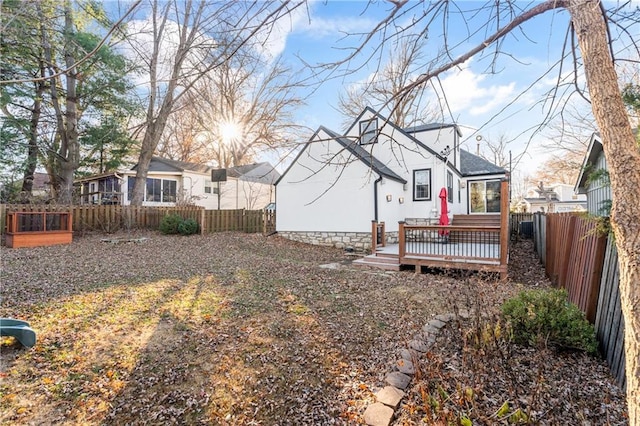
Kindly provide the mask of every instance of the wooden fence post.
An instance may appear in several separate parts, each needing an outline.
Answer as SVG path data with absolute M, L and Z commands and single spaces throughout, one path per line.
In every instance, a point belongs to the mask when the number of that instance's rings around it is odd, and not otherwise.
M 507 275 L 507 269 L 509 246 L 509 194 L 508 181 L 504 178 L 501 182 L 501 186 L 500 227 L 500 266 L 502 270 L 500 274 L 502 279 L 506 279 Z

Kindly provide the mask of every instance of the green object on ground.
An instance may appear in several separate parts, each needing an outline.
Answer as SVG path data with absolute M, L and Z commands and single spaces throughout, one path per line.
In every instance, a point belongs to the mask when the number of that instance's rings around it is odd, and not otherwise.
M 36 334 L 34 330 L 30 328 L 29 323 L 21 320 L 6 318 L 0 318 L 0 336 L 10 336 L 14 337 L 24 346 L 29 348 L 34 346 L 36 342 Z

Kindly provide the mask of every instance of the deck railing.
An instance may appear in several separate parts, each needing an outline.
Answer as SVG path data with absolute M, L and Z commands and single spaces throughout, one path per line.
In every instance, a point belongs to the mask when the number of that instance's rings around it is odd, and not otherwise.
M 402 221 L 399 224 L 399 258 L 401 264 L 421 266 L 444 267 L 494 271 L 506 275 L 508 255 L 508 228 L 497 226 L 441 226 L 409 225 Z
M 386 247 L 386 241 L 385 222 L 378 222 L 372 219 L 372 249 L 374 252 L 376 248 L 381 247 Z
M 400 234 L 404 239 L 404 243 L 399 245 L 399 254 L 401 258 L 405 256 L 415 256 L 451 260 L 455 259 L 482 260 L 496 262 L 500 261 L 500 227 L 439 226 L 429 226 L 407 225 L 400 222 Z

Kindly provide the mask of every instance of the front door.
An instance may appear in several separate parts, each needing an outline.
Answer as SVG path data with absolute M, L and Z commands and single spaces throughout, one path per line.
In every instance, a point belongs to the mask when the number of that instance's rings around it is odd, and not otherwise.
M 469 189 L 469 213 L 500 213 L 500 196 L 501 184 L 500 180 L 493 180 L 491 181 L 480 181 L 470 182 Z

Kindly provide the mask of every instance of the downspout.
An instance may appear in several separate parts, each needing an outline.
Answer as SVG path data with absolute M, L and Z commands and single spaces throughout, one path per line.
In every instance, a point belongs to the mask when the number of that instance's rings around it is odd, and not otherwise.
M 383 180 L 382 176 L 378 176 L 380 177 L 374 181 L 374 219 L 377 223 L 378 221 L 378 184 Z

